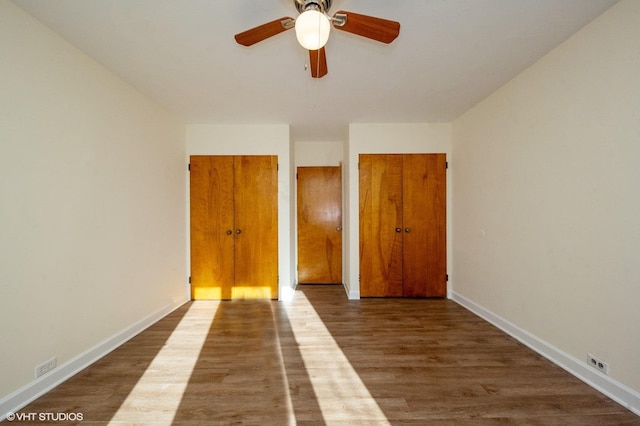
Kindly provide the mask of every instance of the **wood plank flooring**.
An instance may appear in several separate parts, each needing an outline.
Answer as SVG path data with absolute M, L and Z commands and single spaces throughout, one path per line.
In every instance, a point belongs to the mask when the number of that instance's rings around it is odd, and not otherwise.
M 292 302 L 260 301 L 190 302 L 85 370 L 24 408 L 21 412 L 83 413 L 83 425 L 125 424 L 282 425 L 292 424 L 407 425 L 512 424 L 525 425 L 640 425 L 640 418 L 450 300 L 439 299 L 379 299 L 347 300 L 341 286 L 301 286 Z

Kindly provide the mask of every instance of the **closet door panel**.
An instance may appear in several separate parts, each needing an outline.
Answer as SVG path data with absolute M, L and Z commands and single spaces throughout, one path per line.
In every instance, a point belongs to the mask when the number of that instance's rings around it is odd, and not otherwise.
M 403 208 L 402 197 L 402 155 L 393 154 L 387 155 L 375 155 L 361 154 L 359 158 L 359 179 L 360 193 L 359 197 L 360 227 L 360 293 L 364 297 L 402 296 L 402 212 Z
M 233 158 L 224 156 L 191 156 L 190 161 L 190 198 L 191 272 L 191 299 L 210 299 L 231 298 L 231 291 L 234 281 L 234 236 L 228 232 L 234 229 L 233 186 Z
M 234 156 L 235 206 L 235 284 L 233 298 L 269 298 L 276 299 L 278 295 L 278 248 L 277 156 L 272 156 Z
M 428 241 L 428 252 L 427 267 L 429 278 L 427 282 L 427 288 L 426 292 L 428 297 L 446 297 L 447 289 L 447 271 L 446 210 L 446 177 L 447 171 L 446 158 L 446 154 L 429 154 L 430 168 L 430 174 L 433 178 L 428 180 L 427 184 L 431 202 L 430 208 L 427 211 L 427 216 L 426 221 L 432 224 L 427 241 Z
M 403 169 L 404 234 L 403 247 L 403 296 L 408 297 L 442 297 L 446 295 L 446 169 L 445 154 L 404 154 Z

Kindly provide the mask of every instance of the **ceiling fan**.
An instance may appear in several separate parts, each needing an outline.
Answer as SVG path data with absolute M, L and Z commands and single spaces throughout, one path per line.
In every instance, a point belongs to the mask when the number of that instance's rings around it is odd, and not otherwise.
M 295 28 L 297 38 L 300 44 L 309 51 L 311 74 L 313 78 L 321 78 L 328 73 L 326 58 L 325 45 L 328 39 L 331 25 L 336 29 L 348 32 L 387 44 L 392 42 L 399 35 L 400 23 L 390 20 L 339 10 L 332 17 L 328 15 L 332 0 L 294 0 L 294 4 L 300 14 L 296 19 L 289 17 L 283 17 L 248 30 L 235 35 L 235 39 L 240 45 L 249 46 L 290 29 Z

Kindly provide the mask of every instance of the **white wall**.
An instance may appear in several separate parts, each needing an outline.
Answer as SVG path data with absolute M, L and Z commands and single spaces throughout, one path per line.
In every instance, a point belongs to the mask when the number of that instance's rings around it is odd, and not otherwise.
M 279 300 L 291 300 L 295 286 L 295 276 L 293 255 L 295 243 L 295 232 L 294 225 L 295 206 L 292 202 L 293 198 L 295 169 L 292 159 L 295 154 L 294 144 L 290 142 L 289 126 L 280 124 L 268 125 L 233 125 L 193 124 L 187 126 L 186 138 L 187 140 L 186 165 L 191 155 L 274 155 L 278 156 L 279 171 L 278 176 L 278 239 L 279 251 L 278 255 L 279 273 Z M 187 261 L 189 265 L 189 248 L 187 243 Z M 186 207 L 188 212 L 188 196 Z
M 610 363 L 610 377 L 635 391 L 626 394 L 637 404 L 640 387 L 640 340 L 637 328 L 640 324 L 638 262 L 640 239 L 640 2 L 633 0 L 622 1 L 520 75 L 453 123 L 454 176 L 454 289 L 456 296 L 553 350 L 580 373 L 589 352 Z M 600 380 L 601 376 L 584 369 L 581 374 Z
M 296 149 L 295 162 L 296 167 L 305 166 L 339 166 L 343 161 L 343 142 L 296 142 L 295 145 Z
M 345 230 L 344 248 L 347 258 L 345 274 L 347 278 L 346 286 L 350 298 L 355 299 L 360 298 L 359 277 L 359 179 L 358 168 L 359 154 L 366 153 L 370 154 L 383 153 L 447 153 L 447 160 L 451 163 L 451 126 L 447 124 L 350 124 L 349 129 L 349 140 L 345 147 L 345 168 L 344 172 L 348 177 L 348 186 L 346 190 L 346 203 L 348 207 L 344 220 L 348 226 Z M 447 247 L 448 269 L 450 269 L 451 255 L 451 202 L 452 186 L 449 173 L 447 179 Z
M 141 325 L 151 322 L 187 300 L 186 273 L 184 261 L 185 231 L 184 125 L 176 119 L 6 0 L 0 0 L 0 228 L 0 416 L 49 386 Z M 38 380 L 34 380 L 34 367 L 56 355 L 59 368 Z

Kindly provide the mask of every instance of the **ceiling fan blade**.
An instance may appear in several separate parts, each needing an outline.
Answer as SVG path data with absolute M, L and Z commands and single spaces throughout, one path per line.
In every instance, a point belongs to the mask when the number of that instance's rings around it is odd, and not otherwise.
M 392 42 L 399 35 L 400 27 L 400 23 L 398 22 L 345 11 L 339 11 L 334 14 L 334 27 L 338 29 L 388 44 Z
M 235 35 L 235 40 L 240 44 L 246 46 L 250 46 L 294 27 L 295 23 L 294 19 L 290 17 L 282 17 L 282 18 L 269 22 Z
M 320 78 L 326 75 L 328 72 L 326 57 L 325 48 L 323 47 L 318 50 L 309 50 L 311 74 L 313 78 Z

